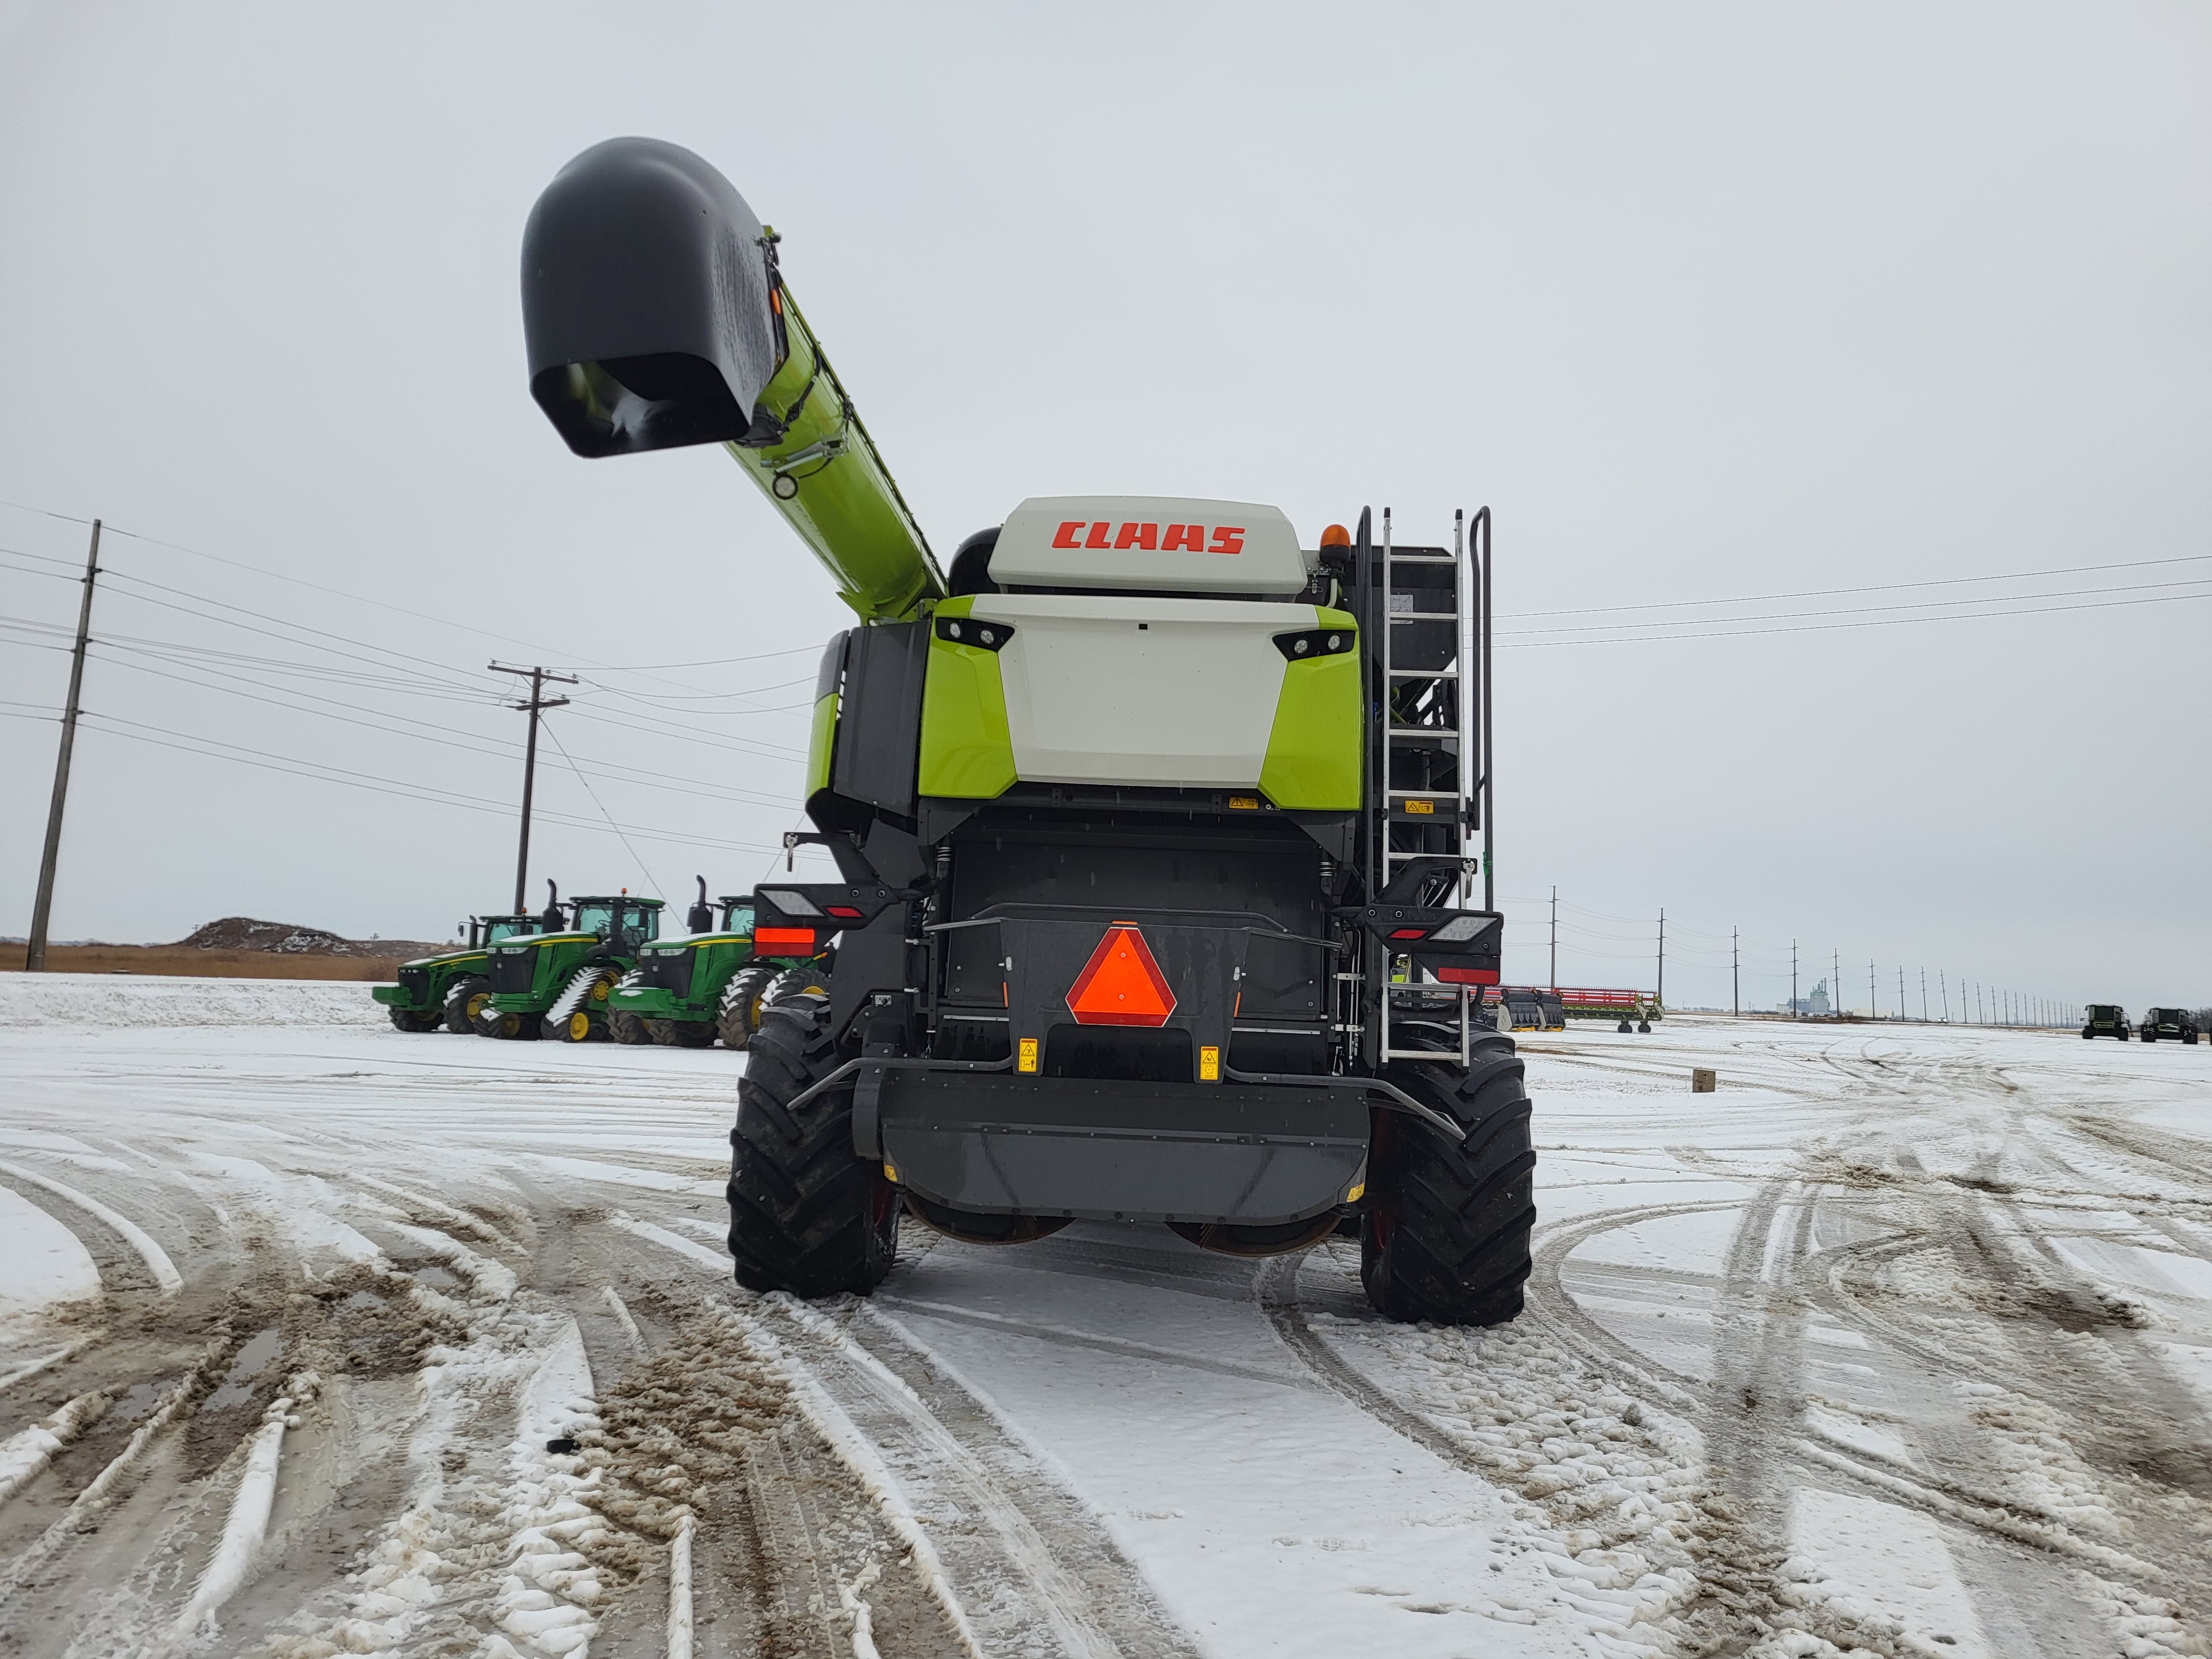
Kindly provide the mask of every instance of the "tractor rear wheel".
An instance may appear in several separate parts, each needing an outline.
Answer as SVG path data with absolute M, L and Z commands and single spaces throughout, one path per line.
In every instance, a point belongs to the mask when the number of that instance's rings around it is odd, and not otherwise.
M 769 992 L 777 981 L 778 970 L 769 965 L 755 963 L 740 969 L 727 984 L 720 1000 L 713 1028 L 726 1048 L 744 1050 L 760 1027 Z
M 875 1162 L 855 1157 L 853 1142 L 854 1089 L 848 1080 L 795 1106 L 793 1103 L 840 1065 L 828 1029 L 830 1006 L 826 993 L 799 992 L 768 1009 L 748 1048 L 732 1145 L 730 1245 L 738 1283 L 757 1291 L 784 1291 L 805 1297 L 871 1291 L 890 1270 L 896 1251 L 898 1194 Z
M 1387 1074 L 1398 1087 L 1465 1127 L 1466 1139 L 1454 1146 L 1423 1121 L 1400 1112 L 1379 1112 L 1370 1159 L 1370 1200 L 1362 1227 L 1362 1281 L 1372 1305 L 1388 1319 L 1492 1326 L 1519 1313 L 1531 1264 L 1529 1236 L 1535 1217 L 1529 1102 L 1522 1082 L 1524 1066 L 1509 1036 L 1486 1033 L 1474 1038 L 1471 1065 L 1463 1073 L 1455 1063 L 1401 1062 Z
M 392 1024 L 399 1031 L 410 1034 L 422 1034 L 437 1030 L 442 1023 L 441 1015 L 426 1012 L 419 1013 L 392 1006 L 388 1010 Z
M 481 975 L 459 978 L 448 990 L 443 1005 L 443 1024 L 449 1032 L 465 1035 L 477 1030 L 477 1016 L 490 995 L 488 979 Z
M 653 1039 L 641 1017 L 625 1011 L 612 1011 L 607 1014 L 607 1028 L 611 1039 L 619 1044 L 641 1045 L 650 1043 Z

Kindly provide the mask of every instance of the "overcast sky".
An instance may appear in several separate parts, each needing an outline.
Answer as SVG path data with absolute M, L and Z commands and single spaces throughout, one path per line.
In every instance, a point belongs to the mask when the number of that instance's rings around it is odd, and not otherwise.
M 536 193 L 574 153 L 617 133 L 666 137 L 706 155 L 784 235 L 784 267 L 940 551 L 1033 494 L 1138 492 L 1277 502 L 1308 540 L 1371 502 L 1418 542 L 1486 501 L 1497 521 L 1499 874 L 1514 979 L 1545 978 L 1548 891 L 1562 898 L 1561 981 L 1651 988 L 1653 919 L 1668 911 L 1669 1000 L 1727 1006 L 1729 929 L 1743 931 L 1747 1005 L 1784 997 L 1793 937 L 1808 990 L 1839 954 L 1847 1000 L 1919 1001 L 1919 970 L 2063 998 L 2212 1003 L 2207 697 L 2212 650 L 2212 9 L 2005 5 L 1105 7 L 0 5 L 0 932 L 27 926 L 67 658 L 85 518 L 137 533 L 108 539 L 54 922 L 55 937 L 162 940 L 230 912 L 388 936 L 433 937 L 511 898 L 522 717 L 498 707 L 492 656 L 586 677 L 550 729 L 534 870 L 567 889 L 748 889 L 795 817 L 807 689 L 821 641 L 844 620 L 825 580 L 726 457 L 710 448 L 590 464 L 570 456 L 527 398 L 517 292 L 518 240 Z

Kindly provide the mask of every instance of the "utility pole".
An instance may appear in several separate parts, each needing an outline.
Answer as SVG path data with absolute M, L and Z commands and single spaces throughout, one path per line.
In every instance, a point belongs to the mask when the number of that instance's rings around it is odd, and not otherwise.
M 1841 1006 L 1841 985 L 1839 959 L 1839 947 L 1832 947 L 1832 1014 L 1839 1018 L 1843 1012 Z
M 26 954 L 26 972 L 45 971 L 50 916 L 58 865 L 60 841 L 88 641 L 89 620 L 97 574 L 97 560 L 102 522 L 96 519 L 92 525 L 87 564 L 48 818 Z
M 1986 1025 L 1987 1022 L 1984 1006 L 1982 985 L 1978 981 L 1975 985 L 1977 1015 L 1977 1025 Z
M 565 697 L 546 700 L 542 694 L 547 682 L 577 684 L 577 678 L 554 674 L 539 665 L 526 669 L 502 665 L 495 661 L 489 665 L 493 671 L 530 678 L 531 690 L 529 700 L 509 706 L 529 714 L 514 910 L 520 915 L 525 908 L 534 787 L 534 775 L 540 714 L 544 710 L 566 705 L 570 700 Z
M 1553 884 L 1551 896 L 1550 975 L 1548 983 L 1552 988 L 1557 989 L 1557 887 Z
M 1878 1018 L 1878 998 L 1876 989 L 1875 963 L 1870 958 L 1869 963 L 1869 1018 Z
M 1925 969 L 1923 966 L 1920 972 L 1920 987 L 1922 994 L 1923 1007 L 1923 1024 L 1929 1023 L 1929 1006 L 1926 994 Z
M 1739 1018 L 1741 1014 L 1740 998 L 1740 935 L 1738 928 L 1732 927 L 1732 1013 Z
M 1798 943 L 1793 939 L 1792 945 L 1792 961 L 1790 1010 L 1793 1020 L 1799 1018 L 1798 1006 Z
M 1905 973 L 1901 964 L 1899 970 L 1899 1023 L 1905 1023 L 1909 1018 L 1906 1009 Z
M 1655 993 L 1655 1000 L 1662 1011 L 1665 1006 L 1663 994 L 1664 975 L 1664 908 L 1659 911 L 1657 949 L 1657 982 Z

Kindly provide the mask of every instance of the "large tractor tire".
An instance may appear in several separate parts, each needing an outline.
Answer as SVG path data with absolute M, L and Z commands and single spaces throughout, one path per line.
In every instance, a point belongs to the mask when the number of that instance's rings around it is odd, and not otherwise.
M 1370 1195 L 1361 1232 L 1363 1285 L 1373 1306 L 1388 1319 L 1489 1326 L 1512 1319 L 1521 1310 L 1529 1268 L 1534 1159 L 1522 1063 L 1510 1036 L 1487 1033 L 1474 1039 L 1471 1066 L 1463 1074 L 1455 1063 L 1408 1062 L 1391 1067 L 1389 1081 L 1468 1128 L 1465 1141 L 1453 1146 L 1423 1121 L 1401 1113 L 1379 1111 L 1368 1177 Z
M 798 992 L 769 1008 L 749 1046 L 732 1142 L 729 1243 L 738 1284 L 757 1291 L 784 1291 L 808 1298 L 842 1292 L 866 1293 L 879 1283 L 893 1265 L 899 1195 L 877 1164 L 855 1157 L 852 1136 L 853 1088 L 848 1081 L 794 1107 L 792 1103 L 836 1069 L 840 1060 L 828 1033 L 829 997 L 821 992 Z
M 657 1018 L 646 1021 L 646 1024 L 652 1041 L 661 1046 L 688 1048 L 710 1047 L 717 1036 L 716 1024 L 705 1020 Z
M 729 981 L 720 1000 L 713 1029 L 727 1048 L 744 1051 L 759 1028 L 768 1004 L 769 994 L 777 981 L 779 970 L 769 965 L 755 963 L 740 969 Z
M 653 1040 L 647 1027 L 647 1022 L 638 1015 L 624 1011 L 611 1011 L 606 1016 L 607 1031 L 615 1042 L 630 1045 L 646 1045 Z
M 399 1031 L 410 1034 L 422 1034 L 437 1031 L 443 1022 L 441 1015 L 428 1012 L 418 1013 L 392 1006 L 388 1011 L 392 1024 Z
M 790 995 L 805 993 L 827 994 L 828 984 L 826 966 L 807 963 L 781 971 L 773 980 L 764 995 L 765 1003 L 771 1006 Z
M 443 1021 L 446 1030 L 454 1034 L 465 1035 L 478 1030 L 478 1017 L 490 995 L 488 978 L 482 975 L 468 975 L 457 980 L 447 992 L 443 1006 Z
M 487 1001 L 480 1008 L 475 1018 L 474 1029 L 477 1036 L 501 1040 L 534 1040 L 539 1034 L 539 1019 L 536 1015 L 500 1012 Z

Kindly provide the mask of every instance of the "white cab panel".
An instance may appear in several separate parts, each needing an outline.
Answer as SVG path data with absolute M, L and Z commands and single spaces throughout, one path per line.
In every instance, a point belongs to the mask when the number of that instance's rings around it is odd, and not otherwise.
M 973 617 L 1012 623 L 1014 635 L 999 655 L 1017 775 L 1024 781 L 1255 788 L 1263 767 L 1286 664 L 1273 636 L 1318 625 L 1317 610 L 1304 605 L 1132 596 L 988 595 L 973 599 Z

